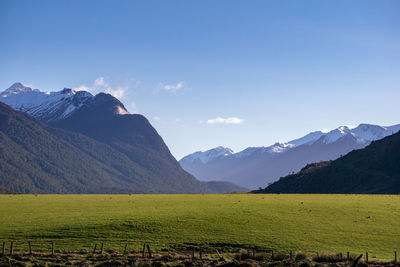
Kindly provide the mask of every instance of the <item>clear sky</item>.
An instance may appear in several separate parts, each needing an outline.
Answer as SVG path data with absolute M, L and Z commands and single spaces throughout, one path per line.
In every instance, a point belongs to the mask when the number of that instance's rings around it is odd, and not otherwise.
M 266 146 L 278 141 L 287 141 L 318 129 L 332 129 L 342 125 L 357 125 L 361 123 L 388 125 L 400 123 L 400 0 L 322 1 L 318 0 L 268 1 L 98 1 L 62 1 L 0 0 L 0 91 L 17 81 L 47 91 L 65 88 L 86 88 L 94 92 L 107 91 L 119 97 L 129 111 L 144 114 L 164 139 L 174 155 L 179 158 L 194 151 L 207 149 L 220 145 L 229 147 L 237 151 L 249 146 Z

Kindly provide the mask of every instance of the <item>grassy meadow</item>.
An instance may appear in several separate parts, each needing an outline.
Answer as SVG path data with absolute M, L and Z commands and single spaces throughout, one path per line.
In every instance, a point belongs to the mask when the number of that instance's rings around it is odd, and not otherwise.
M 149 242 L 154 250 L 199 246 L 223 246 L 227 248 L 246 247 L 285 252 L 291 250 L 296 251 L 300 250 L 313 253 L 335 253 L 340 252 L 363 253 L 368 250 L 370 256 L 388 260 L 393 257 L 393 252 L 400 249 L 400 195 L 295 195 L 227 194 L 225 195 L 0 195 L 0 242 L 16 241 L 16 251 L 27 250 L 26 242 L 31 241 L 34 250 L 49 250 L 49 241 L 55 241 L 56 249 L 68 250 L 91 249 L 95 243 L 104 242 L 106 248 L 123 249 L 125 242 L 129 242 L 129 249 L 139 250 L 144 242 Z

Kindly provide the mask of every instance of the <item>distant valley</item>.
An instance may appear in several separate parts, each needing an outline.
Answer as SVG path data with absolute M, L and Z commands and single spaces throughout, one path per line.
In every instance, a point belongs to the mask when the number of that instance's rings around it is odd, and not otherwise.
M 317 162 L 337 159 L 353 150 L 364 148 L 372 142 L 393 134 L 400 130 L 400 124 L 392 126 L 386 127 L 368 124 L 361 124 L 357 127 L 352 129 L 346 126 L 342 126 L 328 132 L 316 131 L 299 138 L 286 143 L 276 143 L 273 145 L 265 147 L 250 147 L 240 152 L 234 153 L 230 148 L 219 147 L 203 152 L 196 152 L 182 158 L 179 162 L 184 169 L 199 179 L 205 181 L 211 180 L 228 181 L 248 188 L 255 189 L 266 186 L 282 177 L 300 170 L 308 164 Z

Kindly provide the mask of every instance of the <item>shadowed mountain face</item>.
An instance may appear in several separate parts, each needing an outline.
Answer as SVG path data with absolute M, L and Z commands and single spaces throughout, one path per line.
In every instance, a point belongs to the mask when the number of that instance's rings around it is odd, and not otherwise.
M 345 127 L 339 127 L 327 133 L 319 132 L 321 131 L 311 133 L 301 138 L 285 143 L 277 143 L 268 147 L 251 147 L 235 154 L 231 149 L 219 147 L 205 152 L 197 152 L 187 156 L 180 160 L 181 166 L 187 171 L 199 179 L 207 181 L 209 180 L 228 181 L 253 189 L 260 187 L 264 187 L 269 183 L 276 181 L 281 177 L 298 171 L 307 164 L 315 162 L 337 159 L 353 150 L 363 148 L 368 145 L 371 141 L 380 139 L 388 135 L 392 134 L 400 129 L 400 125 L 385 127 L 374 125 L 363 124 L 353 129 Z
M 63 130 L 50 127 L 21 112 L 16 112 L 0 102 L 0 165 L 1 173 L 0 186 L 14 192 L 25 193 L 112 193 L 133 191 L 134 192 L 144 192 L 141 190 L 150 190 L 151 186 L 140 181 L 139 177 L 148 177 L 146 171 L 139 166 L 135 165 L 122 155 L 108 146 L 95 141 L 80 134 L 67 132 Z M 128 188 L 131 183 L 136 184 L 137 188 Z M 123 179 L 128 173 L 131 179 Z
M 68 130 L 81 133 L 100 142 L 108 145 L 124 155 L 137 164 L 146 169 L 149 173 L 160 185 L 164 183 L 174 185 L 176 192 L 207 192 L 206 186 L 197 188 L 199 182 L 192 176 L 183 170 L 172 155 L 162 139 L 144 116 L 135 114 L 130 114 L 118 115 L 117 109 L 125 109 L 119 101 L 110 95 L 101 93 L 96 96 L 68 118 L 60 120 L 53 124 L 54 126 Z M 185 187 L 191 188 L 190 191 L 185 190 Z
M 322 162 L 308 165 L 298 173 L 281 178 L 263 190 L 255 191 L 257 193 L 349 193 L 372 194 L 400 194 L 400 133 L 398 133 L 378 141 L 373 142 L 366 148 L 354 151 L 336 160 L 327 162 Z
M 244 188 L 225 182 L 208 183 L 199 181 L 182 169 L 156 131 L 143 116 L 129 114 L 120 101 L 110 95 L 103 93 L 83 99 L 76 99 L 77 92 L 72 92 L 69 98 L 57 96 L 50 99 L 40 94 L 40 105 L 36 105 L 34 99 L 28 98 L 30 105 L 29 113 L 51 124 L 50 126 L 40 122 L 21 112 L 17 112 L 1 103 L 0 130 L 1 137 L 0 164 L 1 171 L 0 187 L 16 192 L 31 193 L 224 193 L 244 190 Z M 21 109 L 28 105 L 16 95 L 32 94 L 32 90 L 27 89 L 21 90 L 21 86 L 17 85 L 15 90 L 7 90 L 13 97 L 14 104 L 18 102 Z M 51 120 L 45 120 L 47 112 L 57 110 L 56 115 L 62 111 L 63 116 L 51 116 Z

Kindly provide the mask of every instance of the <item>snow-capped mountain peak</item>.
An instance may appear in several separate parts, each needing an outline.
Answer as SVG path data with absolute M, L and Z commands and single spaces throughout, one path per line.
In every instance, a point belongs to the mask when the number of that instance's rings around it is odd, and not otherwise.
M 380 139 L 386 136 L 388 129 L 385 127 L 380 126 L 376 125 L 366 124 L 360 124 L 359 126 L 351 130 L 351 132 L 355 134 L 356 137 L 365 140 L 369 140 L 371 141 Z
M 12 86 L 0 94 L 0 101 L 12 107 L 13 109 L 25 112 L 40 120 L 50 123 L 69 117 L 71 115 L 81 107 L 87 104 L 93 104 L 96 102 L 109 101 L 114 114 L 119 115 L 129 114 L 121 102 L 120 102 L 115 98 L 113 96 L 101 93 L 95 96 L 86 91 L 76 91 L 69 88 L 65 88 L 60 91 L 51 91 L 43 92 L 37 89 L 33 89 L 18 82 L 13 84 Z
M 332 130 L 327 133 L 323 135 L 322 140 L 323 143 L 328 144 L 333 143 L 347 134 L 351 132 L 350 131 L 349 127 L 345 126 L 341 126 L 337 128 L 333 130 Z
M 231 155 L 235 152 L 229 148 L 220 146 L 217 147 L 203 152 L 202 151 L 198 151 L 186 156 L 180 160 L 182 161 L 191 162 L 200 161 L 204 164 L 205 164 L 214 159 L 222 157 L 226 157 Z
M 1 94 L 3 98 L 8 97 L 8 96 L 17 94 L 30 92 L 35 91 L 40 91 L 37 89 L 33 89 L 29 87 L 25 86 L 21 83 L 20 82 L 16 82 Z
M 25 86 L 21 83 L 16 83 L 0 94 L 0 100 L 14 109 L 17 110 L 23 111 L 41 120 L 48 122 L 55 121 L 59 119 L 67 117 L 75 110 L 83 104 L 88 98 L 93 97 L 90 93 L 86 92 L 80 95 L 76 98 L 77 92 L 74 90 L 66 88 L 58 92 L 51 91 L 49 92 L 45 92 Z
M 272 154 L 281 153 L 295 146 L 296 145 L 294 145 L 290 143 L 280 143 L 278 142 L 270 146 L 264 147 L 249 147 L 237 153 L 233 154 L 234 157 L 239 158 L 243 158 L 257 153 L 260 154 L 267 153 Z
M 0 101 L 12 107 L 13 109 L 25 112 L 40 120 L 50 123 L 69 117 L 76 111 L 85 105 L 95 105 L 106 104 L 108 112 L 118 115 L 124 115 L 129 113 L 120 101 L 109 94 L 101 93 L 94 96 L 89 92 L 85 91 L 77 91 L 69 88 L 65 88 L 60 91 L 51 91 L 43 92 L 37 89 L 33 89 L 18 82 L 17 82 L 0 94 Z
M 281 143 L 277 142 L 274 144 L 270 146 L 264 147 L 249 147 L 233 155 L 235 157 L 240 158 L 249 156 L 255 153 L 268 153 L 273 154 L 285 152 L 285 151 L 298 146 L 315 142 L 317 140 L 322 136 L 325 134 L 321 131 L 316 131 L 308 134 L 302 137 L 285 143 Z

